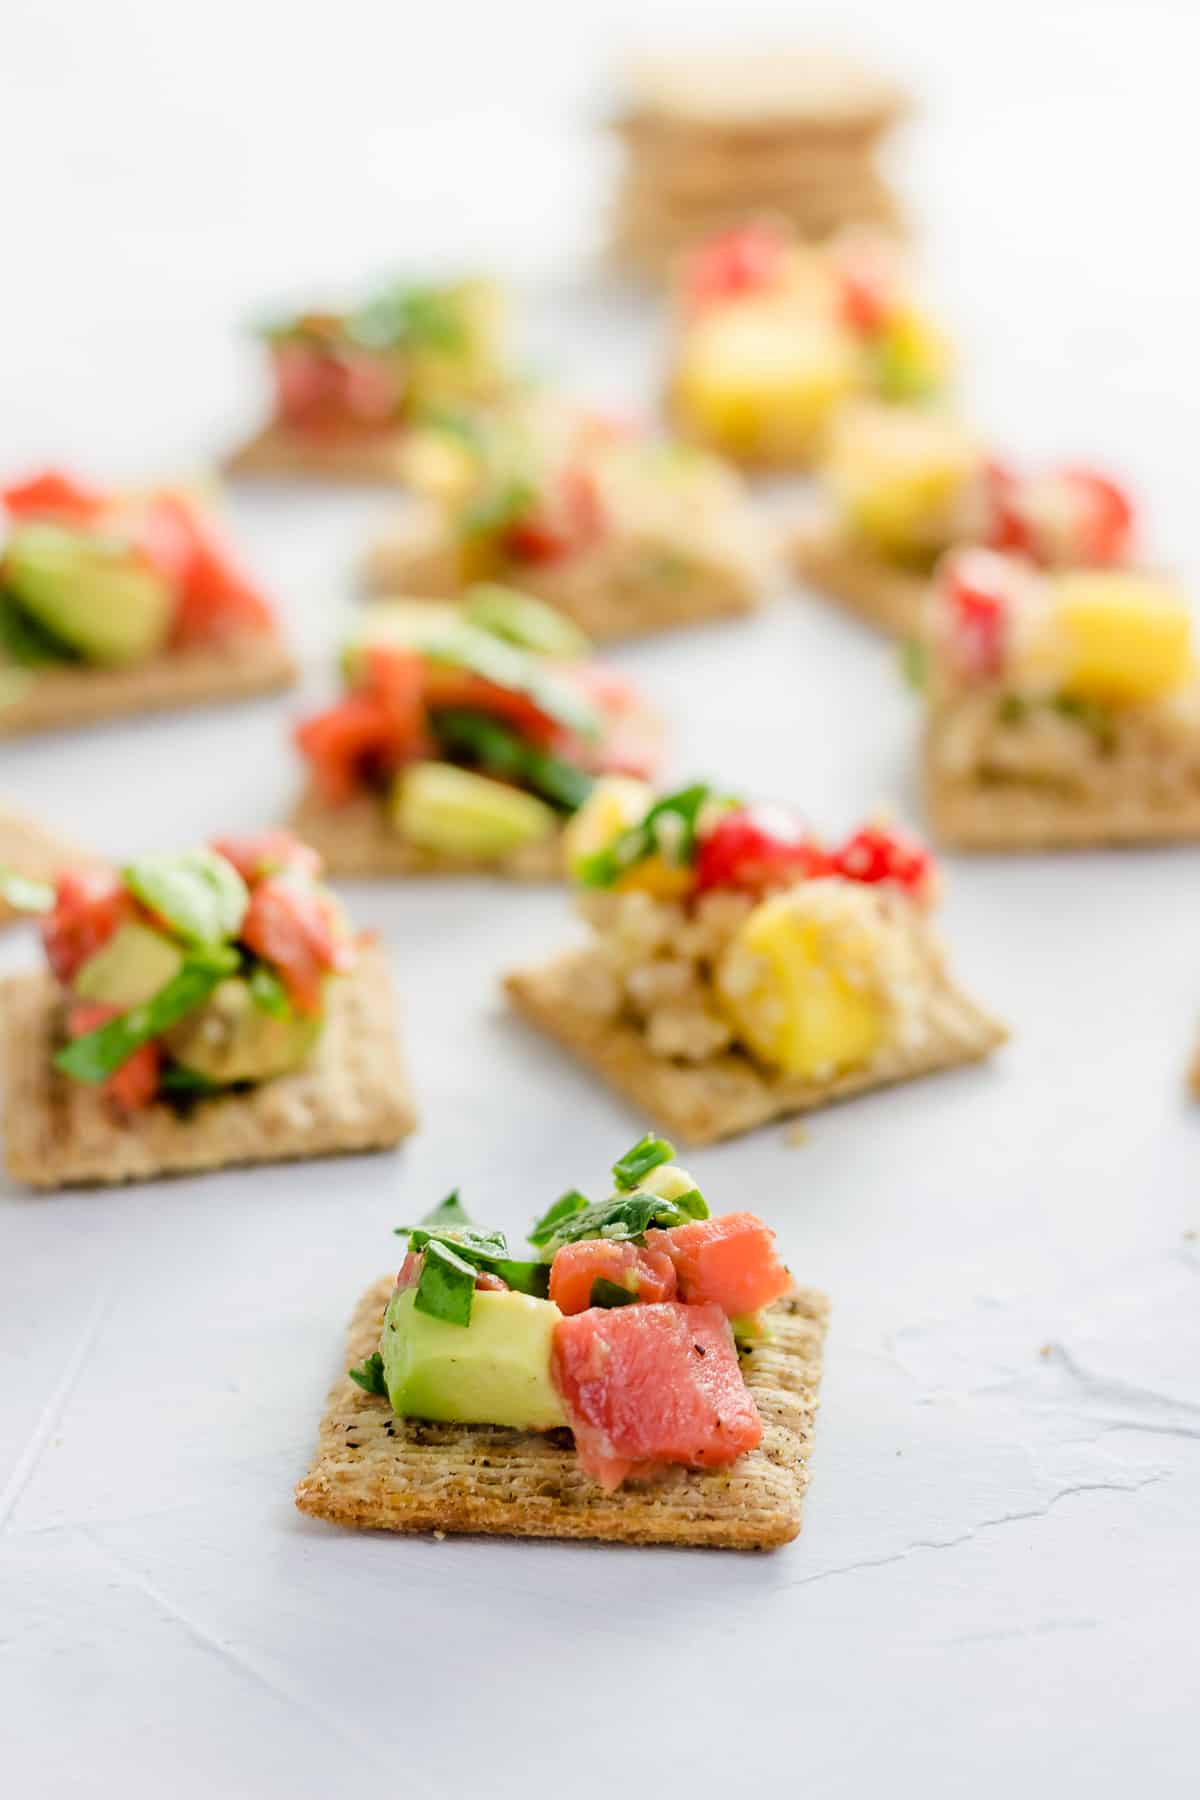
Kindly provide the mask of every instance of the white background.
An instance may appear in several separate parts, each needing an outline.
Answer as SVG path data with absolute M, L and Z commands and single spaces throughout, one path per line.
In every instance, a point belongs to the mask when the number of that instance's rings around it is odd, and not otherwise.
M 353 1536 L 301 1520 L 290 1507 L 356 1294 L 398 1254 L 388 1229 L 460 1183 L 479 1216 L 514 1231 L 568 1182 L 593 1187 L 642 1122 L 503 1016 L 495 977 L 571 932 L 562 896 L 471 884 L 356 889 L 350 901 L 391 945 L 423 1120 L 400 1154 L 39 1200 L 0 1192 L 0 1697 L 6 1790 L 24 1796 L 277 1796 L 607 1793 L 616 1785 L 695 1793 L 1127 1795 L 1195 1793 L 1200 1454 L 1200 1124 L 1181 1087 L 1199 1008 L 1195 851 L 948 863 L 945 926 L 961 974 L 1015 1029 L 996 1063 L 817 1116 L 798 1149 L 774 1131 L 687 1159 L 717 1208 L 751 1205 L 776 1225 L 791 1266 L 835 1300 L 813 1477 L 802 1538 L 772 1558 Z M 601 397 L 646 399 L 654 370 L 653 319 L 585 285 L 610 166 L 594 132 L 620 45 L 703 35 L 815 36 L 862 48 L 916 82 L 926 106 L 895 157 L 921 224 L 927 286 L 962 339 L 976 416 L 1016 451 L 1110 459 L 1144 494 L 1152 554 L 1196 579 L 1196 73 L 1200 36 L 1193 4 L 843 6 L 539 5 L 58 4 L 7 0 L 0 58 L 0 166 L 4 171 L 0 442 L 5 470 L 53 456 L 98 476 L 196 468 L 255 417 L 258 369 L 238 327 L 272 301 L 391 268 L 485 261 L 537 292 L 524 323 L 529 356 Z M 672 765 L 796 800 L 834 832 L 885 800 L 911 816 L 912 711 L 884 647 L 796 593 L 758 621 L 622 652 L 672 721 Z M 114 855 L 275 820 L 298 778 L 285 730 L 302 701 L 284 700 L 3 746 L 0 791 Z M 382 503 L 299 491 L 235 497 L 232 520 L 308 656 L 311 700 L 353 603 L 352 561 Z M 31 933 L 0 945 L 4 970 L 36 960 Z

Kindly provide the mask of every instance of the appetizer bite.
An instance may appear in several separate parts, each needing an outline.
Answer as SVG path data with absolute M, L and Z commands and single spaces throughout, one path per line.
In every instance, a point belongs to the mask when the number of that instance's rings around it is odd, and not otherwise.
M 13 923 L 28 909 L 40 905 L 47 882 L 52 881 L 58 869 L 70 864 L 81 866 L 89 860 L 85 853 L 25 814 L 0 804 L 0 927 Z
M 532 394 L 486 417 L 463 418 L 453 433 L 443 429 L 413 446 L 413 482 L 426 490 L 426 506 L 378 543 L 367 560 L 367 581 L 371 590 L 450 597 L 477 580 L 507 581 L 555 606 L 597 642 L 637 635 L 753 610 L 773 572 L 768 538 L 737 475 L 719 460 L 679 444 L 643 438 L 633 429 L 544 394 Z
M 949 355 L 945 340 L 911 300 L 895 242 L 872 234 L 850 233 L 824 247 L 802 244 L 773 224 L 761 223 L 723 232 L 697 248 L 683 263 L 678 284 L 676 339 L 667 387 L 672 420 L 683 435 L 748 466 L 808 467 L 818 455 L 839 408 L 854 396 L 871 395 L 890 403 L 911 403 L 936 397 L 948 383 Z
M 143 857 L 124 868 L 66 868 L 40 892 L 29 882 L 11 898 L 22 910 L 39 911 L 49 973 L 11 977 L 0 985 L 3 1040 L 5 1160 L 13 1179 L 38 1188 L 138 1180 L 165 1174 L 394 1146 L 415 1124 L 396 1037 L 386 959 L 376 946 L 351 932 L 332 893 L 320 884 L 320 858 L 286 831 L 252 838 L 218 840 L 212 847 Z
M 506 382 L 503 308 L 499 291 L 486 280 L 466 280 L 448 285 L 391 283 L 349 311 L 307 311 L 270 323 L 261 334 L 269 359 L 273 393 L 273 413 L 267 425 L 230 457 L 227 467 L 237 475 L 302 476 L 357 482 L 397 483 L 404 480 L 407 443 L 413 426 L 442 410 L 494 399 Z
M 1126 565 L 1134 550 L 1134 510 L 1128 495 L 1107 474 L 1073 465 L 1030 476 L 992 458 L 976 435 L 948 415 L 861 403 L 845 409 L 836 422 L 819 473 L 822 495 L 798 525 L 790 546 L 795 572 L 870 624 L 889 634 L 909 638 L 919 629 L 922 604 L 936 560 L 949 548 L 976 545 L 1018 554 L 1044 569 L 1107 567 Z
M 1027 560 L 984 550 L 965 550 L 949 556 L 938 567 L 912 669 L 925 688 L 923 776 L 930 828 L 947 845 L 969 849 L 1015 850 L 1200 839 L 1200 693 L 1188 596 L 1161 576 L 1115 569 L 1037 571 Z
M 347 1351 L 350 1368 L 330 1394 L 314 1463 L 295 1491 L 300 1510 L 341 1524 L 405 1531 L 426 1530 L 765 1549 L 790 1541 L 799 1532 L 828 1304 L 820 1293 L 795 1287 L 765 1223 L 747 1211 L 713 1217 L 691 1177 L 672 1163 L 672 1145 L 647 1135 L 614 1165 L 612 1196 L 595 1204 L 573 1189 L 554 1202 L 530 1230 L 531 1259 L 512 1256 L 503 1233 L 473 1226 L 455 1192 L 417 1227 L 400 1229 L 408 1244 L 402 1268 L 367 1291 L 352 1321 Z
M 504 984 L 516 1009 L 666 1127 L 692 1143 L 706 1143 L 864 1091 L 985 1057 L 1005 1039 L 1006 1031 L 952 983 L 929 919 L 935 888 L 935 868 L 926 850 L 883 825 L 866 825 L 838 847 L 824 846 L 795 816 L 775 808 L 746 806 L 698 784 L 657 799 L 640 783 L 601 783 L 568 830 L 568 861 L 592 938 L 544 967 L 511 973 Z
M 7 527 L 0 550 L 0 737 L 212 701 L 233 700 L 290 686 L 296 675 L 271 605 L 238 564 L 222 536 L 191 494 L 167 489 L 125 494 L 98 490 L 55 470 L 0 490 Z
M 345 692 L 332 706 L 300 723 L 295 739 L 311 770 L 309 783 L 292 822 L 335 872 L 362 876 L 485 871 L 527 880 L 562 875 L 562 826 L 586 800 L 599 773 L 649 774 L 658 762 L 659 726 L 629 681 L 591 660 L 589 642 L 566 618 L 524 593 L 483 583 L 468 590 L 462 604 L 403 601 L 374 603 L 345 646 L 340 663 Z

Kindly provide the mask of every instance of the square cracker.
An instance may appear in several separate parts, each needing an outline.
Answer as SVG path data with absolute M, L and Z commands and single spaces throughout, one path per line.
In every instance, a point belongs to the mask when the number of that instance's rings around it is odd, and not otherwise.
M 750 613 L 756 610 L 770 571 L 742 565 L 734 558 L 695 560 L 684 579 L 677 574 L 646 576 L 641 567 L 653 565 L 637 546 L 604 546 L 561 565 L 531 566 L 510 577 L 514 586 L 563 612 L 595 643 L 604 643 Z M 369 554 L 365 567 L 365 583 L 372 594 L 428 598 L 456 597 L 468 584 L 461 570 L 458 548 L 436 512 L 425 510 L 381 539 Z
M 586 947 L 565 954 L 544 967 L 510 973 L 503 984 L 516 1010 L 625 1095 L 639 1112 L 650 1116 L 665 1131 L 695 1145 L 707 1144 L 871 1090 L 983 1059 L 1007 1039 L 1007 1029 L 956 988 L 940 968 L 931 967 L 924 1005 L 924 1037 L 919 1044 L 886 1047 L 869 1065 L 821 1082 L 767 1074 L 744 1053 L 733 1050 L 691 1065 L 651 1054 L 642 1031 L 632 1022 L 602 1017 L 579 1005 L 577 995 L 587 991 L 596 953 Z
M 799 1530 L 816 1411 L 828 1301 L 814 1290 L 799 1289 L 769 1310 L 774 1337 L 742 1358 L 744 1376 L 764 1423 L 763 1442 L 726 1471 L 671 1470 L 658 1482 L 607 1493 L 580 1470 L 568 1432 L 533 1434 L 498 1427 L 437 1424 L 397 1418 L 384 1398 L 366 1394 L 344 1374 L 330 1392 L 313 1463 L 295 1491 L 299 1510 L 342 1525 L 412 1532 L 432 1531 L 768 1550 L 793 1539 Z M 389 1275 L 369 1289 L 353 1315 L 346 1347 L 346 1367 L 355 1366 L 376 1349 L 394 1278 Z
M 409 433 L 403 428 L 360 435 L 309 437 L 271 422 L 228 456 L 223 468 L 234 477 L 302 478 L 367 485 L 400 485 L 404 484 Z
M 0 870 L 9 870 L 29 879 L 50 881 L 64 866 L 85 864 L 96 860 L 73 844 L 58 837 L 32 818 L 0 805 Z M 0 897 L 0 927 L 22 916 Z
M 983 783 L 966 774 L 948 774 L 941 746 L 942 735 L 953 730 L 953 712 L 927 723 L 922 754 L 922 781 L 926 815 L 932 836 L 942 845 L 959 850 L 987 852 L 1026 852 L 1200 842 L 1200 798 L 1150 792 L 1137 799 L 1126 793 L 1108 800 L 1011 783 Z
M 274 637 L 263 634 L 236 639 L 220 647 L 199 647 L 167 653 L 146 664 L 127 668 L 101 668 L 72 665 L 31 672 L 31 680 L 11 699 L 0 704 L 0 738 L 64 727 L 73 727 L 147 712 L 171 710 L 209 702 L 225 702 L 286 689 L 294 684 L 298 670 L 284 644 Z
M 61 1040 L 61 997 L 49 973 L 10 977 L 0 985 L 0 1036 L 5 1082 L 3 1116 L 6 1166 L 15 1181 L 37 1188 L 119 1183 L 226 1167 L 393 1147 L 415 1127 L 415 1115 L 398 1041 L 386 958 L 379 946 L 363 946 L 355 971 L 332 986 L 325 1030 L 307 1067 L 256 1088 L 201 1102 L 187 1113 L 162 1102 L 125 1117 L 114 1110 L 98 1090 L 55 1072 L 51 1059 Z
M 893 567 L 872 554 L 841 529 L 829 513 L 815 512 L 790 529 L 787 546 L 788 559 L 796 574 L 869 625 L 898 639 L 909 638 L 918 632 L 928 579 L 918 573 Z
M 403 839 L 390 827 L 382 799 L 367 793 L 335 806 L 321 801 L 310 783 L 288 821 L 292 829 L 321 854 L 330 874 L 359 878 L 420 876 L 489 875 L 520 881 L 552 881 L 564 876 L 562 832 L 499 860 L 454 858 L 427 851 Z

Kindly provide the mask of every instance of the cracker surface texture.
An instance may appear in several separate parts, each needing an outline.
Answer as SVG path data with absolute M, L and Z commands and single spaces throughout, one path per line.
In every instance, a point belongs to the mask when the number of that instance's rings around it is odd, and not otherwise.
M 404 429 L 361 435 L 309 436 L 270 423 L 227 457 L 224 467 L 232 476 L 299 478 L 367 485 L 401 485 L 405 480 L 407 433 Z
M 498 1427 L 437 1424 L 397 1418 L 383 1397 L 368 1395 L 343 1374 L 329 1395 L 313 1463 L 295 1491 L 299 1510 L 338 1524 L 406 1532 L 430 1531 L 742 1549 L 770 1549 L 792 1540 L 800 1528 L 817 1405 L 828 1303 L 821 1293 L 801 1288 L 768 1311 L 774 1337 L 743 1359 L 743 1372 L 764 1423 L 763 1442 L 726 1471 L 670 1470 L 662 1480 L 606 1493 L 580 1470 L 568 1433 L 531 1434 Z M 357 1365 L 378 1348 L 383 1315 L 395 1282 L 389 1275 L 366 1292 L 353 1317 L 345 1350 L 345 1368 Z
M 387 958 L 377 945 L 361 949 L 356 969 L 332 987 L 325 1029 L 308 1064 L 299 1071 L 252 1088 L 199 1102 L 188 1112 L 161 1102 L 124 1116 L 96 1089 L 55 1072 L 51 1058 L 61 1043 L 61 995 L 49 973 L 10 977 L 0 985 L 0 1048 L 3 1054 L 3 1112 L 5 1164 L 14 1181 L 38 1189 L 114 1184 L 246 1164 L 274 1162 L 393 1147 L 415 1127 L 415 1115 L 397 1034 Z

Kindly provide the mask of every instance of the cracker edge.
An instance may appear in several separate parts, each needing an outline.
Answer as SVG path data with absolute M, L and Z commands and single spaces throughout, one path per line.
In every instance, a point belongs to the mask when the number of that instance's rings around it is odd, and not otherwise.
M 560 827 L 552 837 L 504 859 L 478 860 L 440 856 L 405 841 L 389 828 L 382 803 L 373 795 L 359 795 L 343 805 L 332 806 L 323 803 L 310 783 L 290 815 L 289 826 L 322 855 L 328 873 L 349 878 L 371 879 L 416 877 L 481 876 L 530 883 L 561 881 L 565 876 L 563 833 Z
M 232 477 L 297 478 L 353 484 L 397 487 L 405 484 L 405 462 L 409 434 L 406 429 L 383 434 L 373 440 L 311 441 L 270 422 L 225 457 L 222 467 Z
M 0 1047 L 5 1165 L 11 1180 L 37 1190 L 113 1185 L 171 1175 L 393 1148 L 416 1127 L 417 1119 L 399 1037 L 388 963 L 381 949 L 363 946 L 357 967 L 344 981 L 353 984 L 355 1043 L 368 1049 L 373 1079 L 369 1108 L 348 1126 L 344 1119 L 325 1119 L 321 1131 L 304 1122 L 314 1087 L 327 1097 L 337 1083 L 337 1072 L 327 1067 L 332 1041 L 351 1028 L 346 988 L 337 994 L 338 1011 L 331 1010 L 315 1065 L 246 1093 L 224 1096 L 183 1119 L 163 1104 L 123 1119 L 109 1109 L 102 1095 L 57 1073 L 51 1065 L 61 999 L 53 977 L 44 973 L 11 976 L 0 983 Z M 298 1102 L 300 1121 L 279 1116 L 293 1097 Z M 235 1132 L 244 1140 L 231 1152 L 227 1142 Z
M 1143 847 L 1200 842 L 1200 800 L 1166 810 L 1128 804 L 1107 805 L 1031 792 L 1017 785 L 980 787 L 947 776 L 940 763 L 937 729 L 927 721 L 921 752 L 921 782 L 926 816 L 932 836 L 944 847 L 970 852 L 1009 853 Z
M 58 868 L 93 865 L 99 860 L 96 856 L 42 825 L 38 820 L 13 808 L 0 805 L 0 866 L 34 880 L 50 880 Z M 25 919 L 28 915 L 10 906 L 0 897 L 0 929 Z
M 841 531 L 832 515 L 823 513 L 790 526 L 785 543 L 788 563 L 798 576 L 868 625 L 899 640 L 913 636 L 919 628 L 923 601 L 929 586 L 927 579 L 907 571 L 894 569 L 865 552 Z
M 601 582 L 589 590 L 557 582 L 533 568 L 512 577 L 512 584 L 570 617 L 595 644 L 623 641 L 749 615 L 760 609 L 770 578 L 759 581 L 753 570 L 714 569 L 704 571 L 710 578 L 683 591 L 665 584 L 645 586 L 616 600 Z M 363 582 L 369 596 L 439 599 L 456 598 L 470 585 L 461 578 L 452 541 L 425 512 L 408 523 L 396 527 L 375 541 L 363 564 Z M 685 592 L 689 603 L 680 604 Z
M 673 1471 L 668 1483 L 606 1493 L 580 1473 L 574 1453 L 542 1435 L 501 1431 L 497 1428 L 441 1425 L 427 1428 L 441 1438 L 441 1445 L 422 1442 L 421 1425 L 395 1443 L 396 1421 L 386 1400 L 363 1392 L 343 1373 L 329 1393 L 312 1464 L 294 1491 L 299 1511 L 338 1525 L 412 1533 L 425 1531 L 764 1551 L 791 1541 L 799 1533 L 817 1410 L 829 1301 L 819 1291 L 799 1287 L 778 1306 L 795 1341 L 787 1347 L 789 1381 L 770 1380 L 769 1371 L 743 1366 L 750 1392 L 763 1402 L 764 1442 L 727 1471 Z M 353 1430 L 368 1430 L 374 1414 L 399 1465 L 407 1453 L 429 1458 L 435 1478 L 440 1457 L 444 1473 L 435 1490 L 406 1504 L 402 1480 L 370 1479 L 370 1458 L 359 1455 L 364 1445 L 346 1441 Z M 345 1367 L 353 1366 L 377 1348 L 384 1310 L 395 1281 L 390 1274 L 371 1285 L 355 1309 L 346 1340 Z M 469 1479 L 475 1458 L 468 1458 L 466 1481 L 458 1470 L 456 1452 L 468 1451 L 476 1443 L 489 1470 L 513 1460 L 516 1492 L 502 1499 L 478 1493 Z M 749 1516 L 744 1487 L 758 1476 L 762 1490 L 759 1522 Z M 355 1492 L 355 1469 L 365 1472 Z M 782 1481 L 789 1492 L 773 1492 Z
M 293 686 L 298 678 L 298 666 L 282 641 L 272 636 L 262 642 L 246 637 L 221 650 L 192 650 L 165 655 L 148 664 L 127 669 L 59 668 L 36 676 L 16 700 L 0 707 L 0 740 L 62 727 L 77 727 L 130 716 L 216 702 L 222 703 L 280 691 Z
M 933 978 L 930 997 L 950 1013 L 954 1030 L 944 1018 L 932 1044 L 920 1054 L 896 1051 L 891 1067 L 850 1071 L 823 1084 L 768 1079 L 745 1057 L 732 1052 L 691 1067 L 652 1055 L 634 1025 L 601 1019 L 580 1008 L 562 1006 L 563 970 L 588 957 L 586 950 L 569 952 L 545 967 L 510 972 L 504 979 L 504 990 L 516 1011 L 623 1095 L 640 1114 L 651 1116 L 664 1129 L 693 1145 L 706 1145 L 776 1121 L 909 1080 L 982 1061 L 1008 1040 L 1008 1028 L 981 1008 L 942 974 Z

